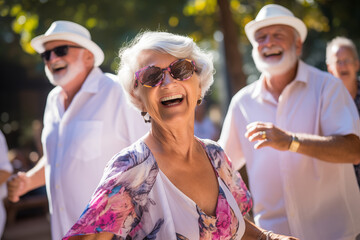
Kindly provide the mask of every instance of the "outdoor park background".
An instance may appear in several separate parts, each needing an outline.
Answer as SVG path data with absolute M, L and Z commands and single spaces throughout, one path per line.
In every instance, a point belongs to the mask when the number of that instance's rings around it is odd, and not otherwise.
M 0 99 L 0 127 L 6 138 L 10 150 L 9 155 L 13 162 L 15 170 L 25 170 L 34 165 L 42 153 L 40 142 L 42 118 L 47 94 L 53 87 L 45 77 L 43 62 L 30 46 L 30 39 L 45 32 L 54 20 L 68 20 L 76 22 L 88 28 L 94 41 L 102 48 L 105 54 L 105 60 L 101 67 L 106 72 L 116 72 L 118 64 L 117 52 L 124 43 L 130 41 L 141 30 L 162 30 L 190 36 L 202 47 L 213 53 L 216 71 L 215 82 L 207 98 L 212 107 L 211 118 L 221 126 L 231 97 L 242 87 L 258 78 L 259 74 L 254 66 L 251 56 L 251 46 L 244 32 L 244 26 L 255 17 L 260 8 L 266 4 L 273 3 L 280 4 L 288 8 L 307 25 L 309 33 L 303 47 L 302 59 L 306 62 L 326 71 L 325 58 L 326 42 L 337 36 L 345 36 L 351 38 L 359 48 L 360 42 L 360 1 L 354 0 L 282 0 L 276 1 L 252 0 L 96 0 L 0 0 L 0 72 L 1 76 Z M 40 205 L 33 204 L 39 208 L 34 211 L 16 213 L 13 222 L 7 226 L 6 231 L 20 223 L 21 217 L 31 219 L 33 214 L 44 211 Z M 15 239 L 8 235 L 6 239 Z M 41 239 L 37 238 L 23 238 L 21 239 Z

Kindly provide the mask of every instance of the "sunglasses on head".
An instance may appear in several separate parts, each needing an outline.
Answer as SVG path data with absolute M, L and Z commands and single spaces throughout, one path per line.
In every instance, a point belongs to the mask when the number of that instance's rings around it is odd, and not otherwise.
M 137 87 L 139 81 L 143 86 L 148 87 L 155 87 L 159 85 L 163 82 L 165 75 L 166 69 L 172 77 L 177 80 L 182 81 L 189 79 L 193 75 L 194 71 L 197 71 L 194 61 L 187 59 L 178 59 L 170 64 L 168 67 L 164 68 L 153 66 L 147 66 L 135 72 L 135 87 Z
M 67 55 L 69 48 L 84 48 L 80 46 L 66 45 L 63 45 L 59 46 L 49 50 L 47 50 L 39 55 L 46 61 L 49 61 L 50 59 L 51 52 L 54 52 L 56 56 L 61 57 Z

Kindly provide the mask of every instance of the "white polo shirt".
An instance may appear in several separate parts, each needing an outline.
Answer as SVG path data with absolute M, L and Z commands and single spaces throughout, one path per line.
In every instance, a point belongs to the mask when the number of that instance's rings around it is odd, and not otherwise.
M 44 117 L 44 128 L 42 134 L 42 141 L 47 164 L 45 169 L 46 185 L 49 201 L 51 217 L 52 238 L 56 240 L 62 238 L 80 216 L 101 178 L 106 164 L 115 153 L 128 146 L 144 135 L 150 129 L 150 124 L 145 125 L 140 113 L 133 109 L 126 100 L 125 95 L 120 84 L 113 81 L 117 76 L 105 74 L 98 68 L 94 68 L 91 72 L 79 91 L 75 96 L 67 110 L 65 111 L 60 87 L 53 88 L 48 97 Z
M 8 157 L 8 149 L 7 145 L 6 140 L 2 132 L 0 130 L 0 170 L 12 173 L 13 169 Z M 6 221 L 6 212 L 3 204 L 3 200 L 7 195 L 6 182 L 2 184 L 0 184 L 0 239 L 2 235 Z
M 257 81 L 239 91 L 232 99 L 223 127 L 219 142 L 232 161 L 234 166 L 238 168 L 246 163 L 250 184 L 250 188 L 254 201 L 255 223 L 265 229 L 280 233 L 295 236 L 303 240 L 333 240 L 348 239 L 354 240 L 356 235 L 360 233 L 360 193 L 357 184 L 352 164 L 338 164 L 330 163 L 289 151 L 280 151 L 267 147 L 254 151 L 254 144 L 245 137 L 246 125 L 254 121 L 271 122 L 281 129 L 296 133 L 306 133 L 324 136 L 353 134 L 360 135 L 359 117 L 354 102 L 341 82 L 329 74 L 312 67 L 300 61 L 296 78 L 284 89 L 277 102 L 265 88 L 263 76 Z

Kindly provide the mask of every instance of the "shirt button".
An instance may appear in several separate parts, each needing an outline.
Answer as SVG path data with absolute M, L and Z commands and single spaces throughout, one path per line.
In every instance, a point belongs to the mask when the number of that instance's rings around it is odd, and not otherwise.
M 55 189 L 59 189 L 59 185 L 54 186 L 57 188 Z
M 55 166 L 56 166 L 57 169 L 59 166 L 59 164 L 57 162 Z

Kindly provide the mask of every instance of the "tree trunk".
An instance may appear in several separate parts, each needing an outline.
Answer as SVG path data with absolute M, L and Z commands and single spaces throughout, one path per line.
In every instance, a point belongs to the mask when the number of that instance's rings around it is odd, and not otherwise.
M 229 83 L 228 85 L 230 89 L 229 93 L 231 94 L 230 98 L 239 90 L 246 85 L 246 77 L 243 71 L 243 63 L 242 56 L 239 50 L 239 44 L 237 26 L 232 17 L 232 14 L 230 10 L 230 6 L 228 0 L 217 0 L 220 10 L 220 17 L 222 30 L 224 38 L 224 43 L 225 57 L 226 63 L 225 63 L 229 78 Z

